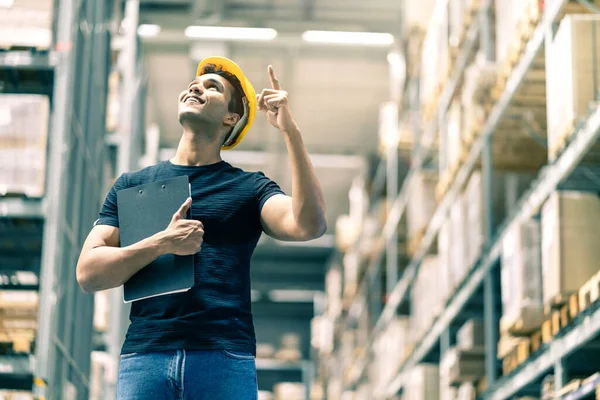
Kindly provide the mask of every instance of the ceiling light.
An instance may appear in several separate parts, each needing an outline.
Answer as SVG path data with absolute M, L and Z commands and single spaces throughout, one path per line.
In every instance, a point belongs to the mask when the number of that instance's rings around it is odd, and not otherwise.
M 394 39 L 393 35 L 386 33 L 360 32 L 325 31 L 305 31 L 302 36 L 304 41 L 315 43 L 344 44 L 366 45 L 379 46 L 387 46 L 394 43 Z
M 156 36 L 160 33 L 161 29 L 159 25 L 151 24 L 142 24 L 138 26 L 137 32 L 139 36 L 144 37 L 152 37 Z
M 13 6 L 14 2 L 14 0 L 0 0 L 0 7 L 5 8 L 9 8 Z
M 273 40 L 277 35 L 277 31 L 269 28 L 256 28 L 234 27 L 199 26 L 188 26 L 185 30 L 185 35 L 189 38 L 216 39 L 227 40 Z

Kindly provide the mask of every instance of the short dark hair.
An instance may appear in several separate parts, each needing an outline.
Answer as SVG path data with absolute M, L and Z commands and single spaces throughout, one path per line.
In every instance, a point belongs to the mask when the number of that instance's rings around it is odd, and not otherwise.
M 206 64 L 202 69 L 202 74 L 215 74 L 220 76 L 227 80 L 234 87 L 234 92 L 232 96 L 228 105 L 228 110 L 231 112 L 237 113 L 241 118 L 244 114 L 244 107 L 242 98 L 243 96 L 243 92 L 241 84 L 238 78 L 234 75 L 228 72 L 223 70 L 222 67 L 214 64 Z

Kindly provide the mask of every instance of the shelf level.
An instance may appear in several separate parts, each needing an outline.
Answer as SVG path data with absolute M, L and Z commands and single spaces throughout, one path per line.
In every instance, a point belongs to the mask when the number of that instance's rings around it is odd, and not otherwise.
M 305 367 L 306 361 L 288 362 L 274 359 L 256 358 L 256 367 L 258 371 L 297 371 L 302 372 Z
M 499 381 L 495 388 L 489 392 L 486 398 L 492 400 L 501 400 L 509 398 L 516 394 L 521 390 L 529 383 L 541 377 L 544 372 L 552 368 L 555 362 L 569 355 L 580 348 L 600 333 L 600 309 L 596 309 L 594 313 L 583 318 L 579 323 L 563 336 L 552 341 L 543 353 L 534 357 L 528 361 L 514 373 Z M 570 397 L 566 396 L 565 398 L 576 399 L 582 398 L 584 394 L 578 395 L 579 390 L 571 394 L 576 397 Z M 596 379 L 596 384 L 600 383 L 600 379 Z
M 57 58 L 56 53 L 52 52 L 36 53 L 25 51 L 2 51 L 0 54 L 0 68 L 19 69 L 44 70 L 53 70 L 57 62 Z
M 45 214 L 45 203 L 40 199 L 10 198 L 12 197 L 0 197 L 0 218 L 6 217 L 19 218 L 43 218 Z
M 0 390 L 23 390 L 30 391 L 33 387 L 33 375 L 31 367 L 32 363 L 32 356 L 28 355 L 5 355 L 0 357 Z

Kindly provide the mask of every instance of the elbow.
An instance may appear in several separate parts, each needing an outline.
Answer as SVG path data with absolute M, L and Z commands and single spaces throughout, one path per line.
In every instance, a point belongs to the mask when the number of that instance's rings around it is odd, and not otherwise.
M 83 269 L 83 268 L 78 265 L 77 267 L 76 274 L 76 278 L 79 285 L 83 292 L 87 294 L 93 293 L 94 291 L 92 287 L 92 280 L 88 273 L 86 273 Z
M 320 219 L 308 228 L 304 230 L 302 240 L 307 241 L 317 239 L 321 237 L 326 233 L 327 229 L 327 223 L 324 217 Z

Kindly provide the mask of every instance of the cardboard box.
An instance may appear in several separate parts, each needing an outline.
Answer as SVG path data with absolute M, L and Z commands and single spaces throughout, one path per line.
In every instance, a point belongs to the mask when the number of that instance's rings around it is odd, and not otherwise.
M 449 384 L 453 385 L 465 382 L 473 382 L 483 377 L 485 372 L 485 358 L 484 349 L 462 350 L 457 347 L 453 347 L 444 354 L 440 363 L 440 376 L 445 378 Z
M 305 400 L 306 396 L 306 391 L 305 386 L 301 383 L 282 382 L 274 385 L 273 389 L 274 395 L 274 400 Z
M 19 94 L 0 94 L 0 195 L 11 193 L 24 194 L 31 197 L 43 197 L 45 190 L 47 141 L 49 125 L 49 100 L 47 96 L 41 95 Z
M 409 240 L 414 239 L 423 234 L 424 230 L 430 221 L 436 209 L 437 205 L 435 198 L 435 192 L 438 181 L 438 174 L 433 171 L 420 170 L 415 172 L 411 189 L 408 194 L 406 213 L 407 223 L 407 232 Z
M 501 284 L 503 311 L 500 327 L 502 332 L 527 333 L 539 327 L 543 321 L 543 310 L 541 248 L 541 237 L 540 222 L 535 220 L 528 220 L 520 224 L 512 226 L 502 242 L 501 265 Z
M 574 123 L 580 118 L 588 114 L 590 105 L 594 100 L 598 87 L 594 87 L 594 76 L 596 76 L 596 82 L 600 82 L 600 59 L 595 55 L 600 54 L 600 15 L 568 15 L 561 22 L 555 36 L 546 47 L 547 123 L 548 139 L 548 158 L 553 161 L 561 147 L 567 133 L 571 133 Z
M 462 283 L 469 268 L 466 257 L 467 251 L 467 244 L 466 240 L 462 239 L 467 237 L 467 219 L 464 199 L 462 195 L 458 195 L 450 210 L 450 235 L 451 239 L 450 252 L 450 283 L 452 288 L 456 288 Z
M 408 400 L 438 400 L 440 396 L 439 375 L 439 367 L 435 365 L 425 364 L 419 364 L 409 372 L 409 378 L 405 384 L 404 391 L 402 398 Z
M 49 49 L 52 42 L 52 27 L 54 6 L 54 2 L 50 0 L 13 0 L 12 6 L 8 7 L 3 7 L 0 13 L 0 46 L 4 48 L 19 47 L 34 47 L 38 49 Z
M 480 349 L 484 347 L 485 339 L 484 329 L 484 325 L 483 321 L 474 319 L 469 319 L 457 332 L 457 347 L 462 350 Z
M 544 305 L 550 302 L 558 295 L 577 291 L 590 278 L 600 269 L 600 247 L 597 240 L 600 235 L 600 199 L 594 193 L 572 192 L 554 192 L 549 198 L 542 208 L 542 272 Z

